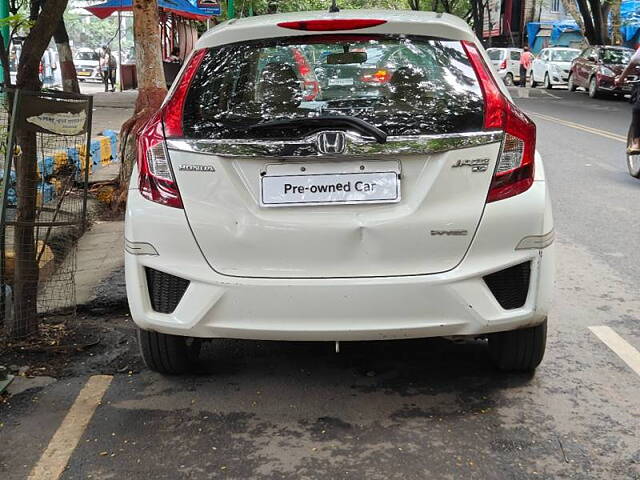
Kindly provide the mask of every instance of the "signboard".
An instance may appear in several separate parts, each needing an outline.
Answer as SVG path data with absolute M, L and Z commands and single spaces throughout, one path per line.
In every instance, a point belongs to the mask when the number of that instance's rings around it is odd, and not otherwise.
M 20 110 L 16 113 L 16 122 L 19 127 L 29 131 L 50 134 L 73 136 L 84 134 L 90 126 L 87 120 L 88 101 L 83 97 L 74 98 L 70 95 L 61 96 L 46 92 L 30 95 L 21 104 Z
M 488 0 L 485 5 L 483 23 L 483 38 L 498 36 L 502 33 L 501 8 L 502 4 L 502 0 Z
M 197 6 L 199 9 L 212 16 L 217 16 L 221 15 L 221 6 L 219 0 L 197 0 Z

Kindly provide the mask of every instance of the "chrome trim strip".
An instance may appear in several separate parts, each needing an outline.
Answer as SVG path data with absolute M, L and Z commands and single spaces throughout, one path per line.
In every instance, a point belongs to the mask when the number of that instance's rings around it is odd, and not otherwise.
M 346 144 L 344 154 L 321 154 L 318 149 L 319 136 L 324 132 L 319 132 L 301 139 L 287 140 L 222 139 L 168 139 L 166 143 L 169 150 L 230 157 L 299 157 L 303 156 L 340 158 L 346 156 L 368 156 L 374 154 L 394 154 L 398 155 L 421 154 L 431 154 L 501 142 L 503 137 L 503 131 L 475 132 L 452 134 L 428 135 L 388 136 L 386 143 L 378 143 L 373 138 L 360 135 L 351 131 L 346 131 Z
M 153 245 L 149 243 L 145 242 L 132 242 L 125 238 L 125 251 L 133 255 L 145 255 L 158 256 L 159 254 Z
M 516 247 L 516 250 L 532 249 L 543 249 L 548 247 L 554 242 L 555 238 L 555 232 L 556 231 L 552 230 L 546 234 L 542 235 L 536 235 L 524 237 L 518 244 Z

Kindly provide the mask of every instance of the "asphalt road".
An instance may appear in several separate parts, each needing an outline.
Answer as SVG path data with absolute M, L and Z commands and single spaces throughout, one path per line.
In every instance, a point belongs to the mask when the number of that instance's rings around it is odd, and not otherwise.
M 36 465 L 56 465 L 67 447 L 70 458 L 61 479 L 198 479 L 202 478 L 247 479 L 558 479 L 640 479 L 640 368 L 636 371 L 620 357 L 640 349 L 638 282 L 640 278 L 640 223 L 635 216 L 640 200 L 640 182 L 627 175 L 624 159 L 624 139 L 630 115 L 629 105 L 619 101 L 591 100 L 583 94 L 554 91 L 516 100 L 538 122 L 538 147 L 544 158 L 555 209 L 558 255 L 556 299 L 550 320 L 547 356 L 535 376 L 498 374 L 489 365 L 484 345 L 478 343 L 456 344 L 438 340 L 344 344 L 337 356 L 329 344 L 218 341 L 206 347 L 201 374 L 174 379 L 147 372 L 93 378 L 105 392 L 97 409 L 87 412 L 88 375 L 40 381 L 41 385 L 12 397 L 0 415 L 0 478 L 25 479 Z M 588 327 L 611 327 L 597 332 L 614 333 L 607 344 Z

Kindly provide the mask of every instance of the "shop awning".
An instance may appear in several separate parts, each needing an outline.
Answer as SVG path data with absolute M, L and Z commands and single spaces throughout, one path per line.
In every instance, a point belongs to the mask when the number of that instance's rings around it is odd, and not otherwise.
M 166 11 L 187 19 L 205 21 L 212 16 L 192 4 L 187 0 L 158 0 L 158 7 L 162 10 Z M 83 7 L 91 13 L 101 19 L 107 18 L 113 13 L 119 11 L 132 11 L 132 0 L 108 0 L 107 2 L 87 7 Z

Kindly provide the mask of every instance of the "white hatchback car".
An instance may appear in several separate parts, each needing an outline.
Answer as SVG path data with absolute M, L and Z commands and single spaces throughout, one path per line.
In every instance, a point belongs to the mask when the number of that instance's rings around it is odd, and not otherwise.
M 520 60 L 523 50 L 518 48 L 487 48 L 487 54 L 490 60 L 497 72 L 499 78 L 508 86 L 512 86 L 521 81 L 520 76 Z
M 212 29 L 200 39 L 158 113 L 143 127 L 138 140 L 138 163 L 131 180 L 126 217 L 126 279 L 131 315 L 138 326 L 141 352 L 149 368 L 166 373 L 184 372 L 197 355 L 202 339 L 223 338 L 310 341 L 345 341 L 445 337 L 485 338 L 497 367 L 506 370 L 532 370 L 540 363 L 545 349 L 547 316 L 553 284 L 553 222 L 542 162 L 535 148 L 536 126 L 520 111 L 488 65 L 489 60 L 472 31 L 461 19 L 449 15 L 404 11 L 345 11 L 337 13 L 305 12 L 231 20 Z
M 545 88 L 550 89 L 556 85 L 567 85 L 572 61 L 582 52 L 579 50 L 570 48 L 552 47 L 543 49 L 538 56 L 532 63 L 531 83 L 533 87 L 539 84 L 543 84 Z

